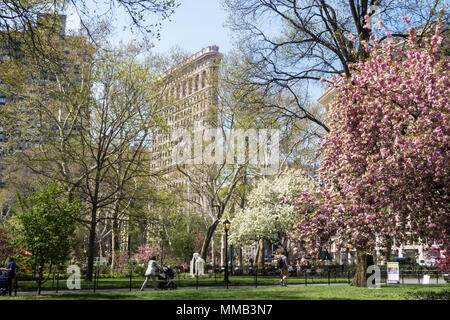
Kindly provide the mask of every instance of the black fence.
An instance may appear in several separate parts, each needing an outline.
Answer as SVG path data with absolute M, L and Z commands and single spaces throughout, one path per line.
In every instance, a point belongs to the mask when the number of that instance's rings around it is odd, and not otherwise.
M 264 268 L 250 267 L 243 269 L 229 267 L 228 274 L 228 282 L 225 278 L 224 267 L 212 269 L 207 269 L 204 275 L 196 274 L 192 275 L 175 267 L 173 280 L 179 288 L 196 288 L 209 287 L 213 288 L 244 287 L 256 287 L 280 285 L 281 273 L 276 267 L 268 267 Z M 323 266 L 321 267 L 298 270 L 294 269 L 290 271 L 287 281 L 287 285 L 323 285 L 350 284 L 355 274 L 355 269 L 347 266 Z M 145 279 L 144 275 L 132 271 L 117 277 L 112 277 L 95 270 L 92 281 L 85 281 L 81 274 L 80 288 L 72 291 L 86 291 L 95 293 L 100 290 L 114 290 L 131 291 L 140 289 Z M 424 284 L 424 276 L 428 276 L 428 284 L 441 284 L 449 281 L 448 274 L 443 274 L 435 270 L 417 270 L 400 268 L 399 284 Z M 49 292 L 57 293 L 69 290 L 67 282 L 73 283 L 73 278 L 66 274 L 56 272 L 52 274 L 44 275 L 45 281 L 41 289 L 42 293 Z M 13 280 L 13 294 L 25 292 L 37 292 L 37 285 L 32 275 L 19 272 Z M 380 284 L 387 284 L 387 271 L 386 266 L 380 266 Z M 152 288 L 152 278 L 147 283 L 147 289 Z

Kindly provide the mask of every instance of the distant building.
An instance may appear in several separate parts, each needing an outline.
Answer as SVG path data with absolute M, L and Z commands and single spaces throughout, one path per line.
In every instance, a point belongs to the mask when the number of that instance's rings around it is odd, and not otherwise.
M 173 154 L 173 149 L 175 145 L 191 137 L 174 137 L 175 132 L 181 129 L 185 129 L 192 133 L 196 130 L 211 127 L 217 114 L 218 102 L 217 90 L 219 65 L 223 56 L 217 46 L 208 46 L 166 72 L 163 76 L 165 87 L 164 102 L 157 111 L 166 121 L 166 128 L 157 130 L 152 142 L 152 153 L 151 170 L 163 172 L 166 179 L 160 186 L 166 188 L 188 188 L 188 180 L 177 170 Z
M 52 35 L 56 35 L 59 40 L 63 42 L 67 55 L 70 51 L 68 40 L 81 39 L 85 39 L 78 36 L 67 36 L 65 32 L 66 24 L 66 15 L 60 15 L 56 16 L 49 14 L 40 14 L 37 18 L 35 28 L 40 28 L 45 26 L 46 30 L 53 30 Z M 43 137 L 37 136 L 33 137 L 21 138 L 22 132 L 14 130 L 14 126 L 11 126 L 11 129 L 0 127 L 0 149 L 7 142 L 14 139 L 14 145 L 8 146 L 8 150 L 1 150 L 3 155 L 13 152 L 26 149 L 42 142 Z M 21 37 L 20 35 L 12 39 L 8 37 L 0 37 L 0 59 L 6 61 L 9 59 L 16 59 L 20 61 L 25 58 L 22 52 L 23 42 L 29 37 Z M 32 93 L 39 92 L 39 85 L 43 86 L 47 83 L 56 81 L 56 76 L 49 71 L 43 68 L 31 75 L 28 82 L 38 84 Z M 0 83 L 0 108 L 10 102 L 12 102 L 17 97 L 9 95 L 2 88 Z M 63 67 L 70 69 L 73 79 L 73 84 L 77 85 L 79 82 L 79 75 L 77 66 L 68 64 Z M 47 98 L 52 98 L 50 94 L 44 92 L 39 94 L 43 101 Z M 36 119 L 36 126 L 40 126 L 39 119 Z M 0 63 L 0 68 L 3 66 Z

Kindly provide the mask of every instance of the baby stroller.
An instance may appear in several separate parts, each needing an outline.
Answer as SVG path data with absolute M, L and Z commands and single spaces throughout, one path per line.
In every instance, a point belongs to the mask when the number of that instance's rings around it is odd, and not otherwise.
M 158 282 L 158 288 L 162 290 L 164 290 L 168 289 L 173 290 L 177 288 L 177 286 L 175 282 L 173 282 L 174 274 L 173 270 L 169 267 L 163 267 L 160 271 L 158 275 L 158 280 L 163 280 Z

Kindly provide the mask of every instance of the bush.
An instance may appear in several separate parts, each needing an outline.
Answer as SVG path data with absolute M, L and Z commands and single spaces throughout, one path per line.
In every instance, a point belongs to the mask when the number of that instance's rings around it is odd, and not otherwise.
M 144 275 L 147 268 L 147 267 L 144 263 L 144 266 L 138 265 L 134 265 L 132 269 L 133 273 L 133 274 L 138 275 Z

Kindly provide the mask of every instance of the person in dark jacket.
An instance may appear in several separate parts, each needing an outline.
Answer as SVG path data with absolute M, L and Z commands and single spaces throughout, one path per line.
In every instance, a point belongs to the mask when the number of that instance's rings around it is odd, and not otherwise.
M 16 271 L 16 263 L 13 257 L 9 257 L 9 263 L 6 268 L 0 268 L 0 270 L 4 271 L 6 276 L 8 280 L 8 291 L 10 296 L 12 295 L 13 279 L 15 277 Z
M 280 285 L 284 286 L 288 286 L 286 282 L 289 275 L 289 264 L 286 251 L 284 248 L 281 248 L 281 257 L 282 265 L 280 269 L 281 269 L 281 276 Z

